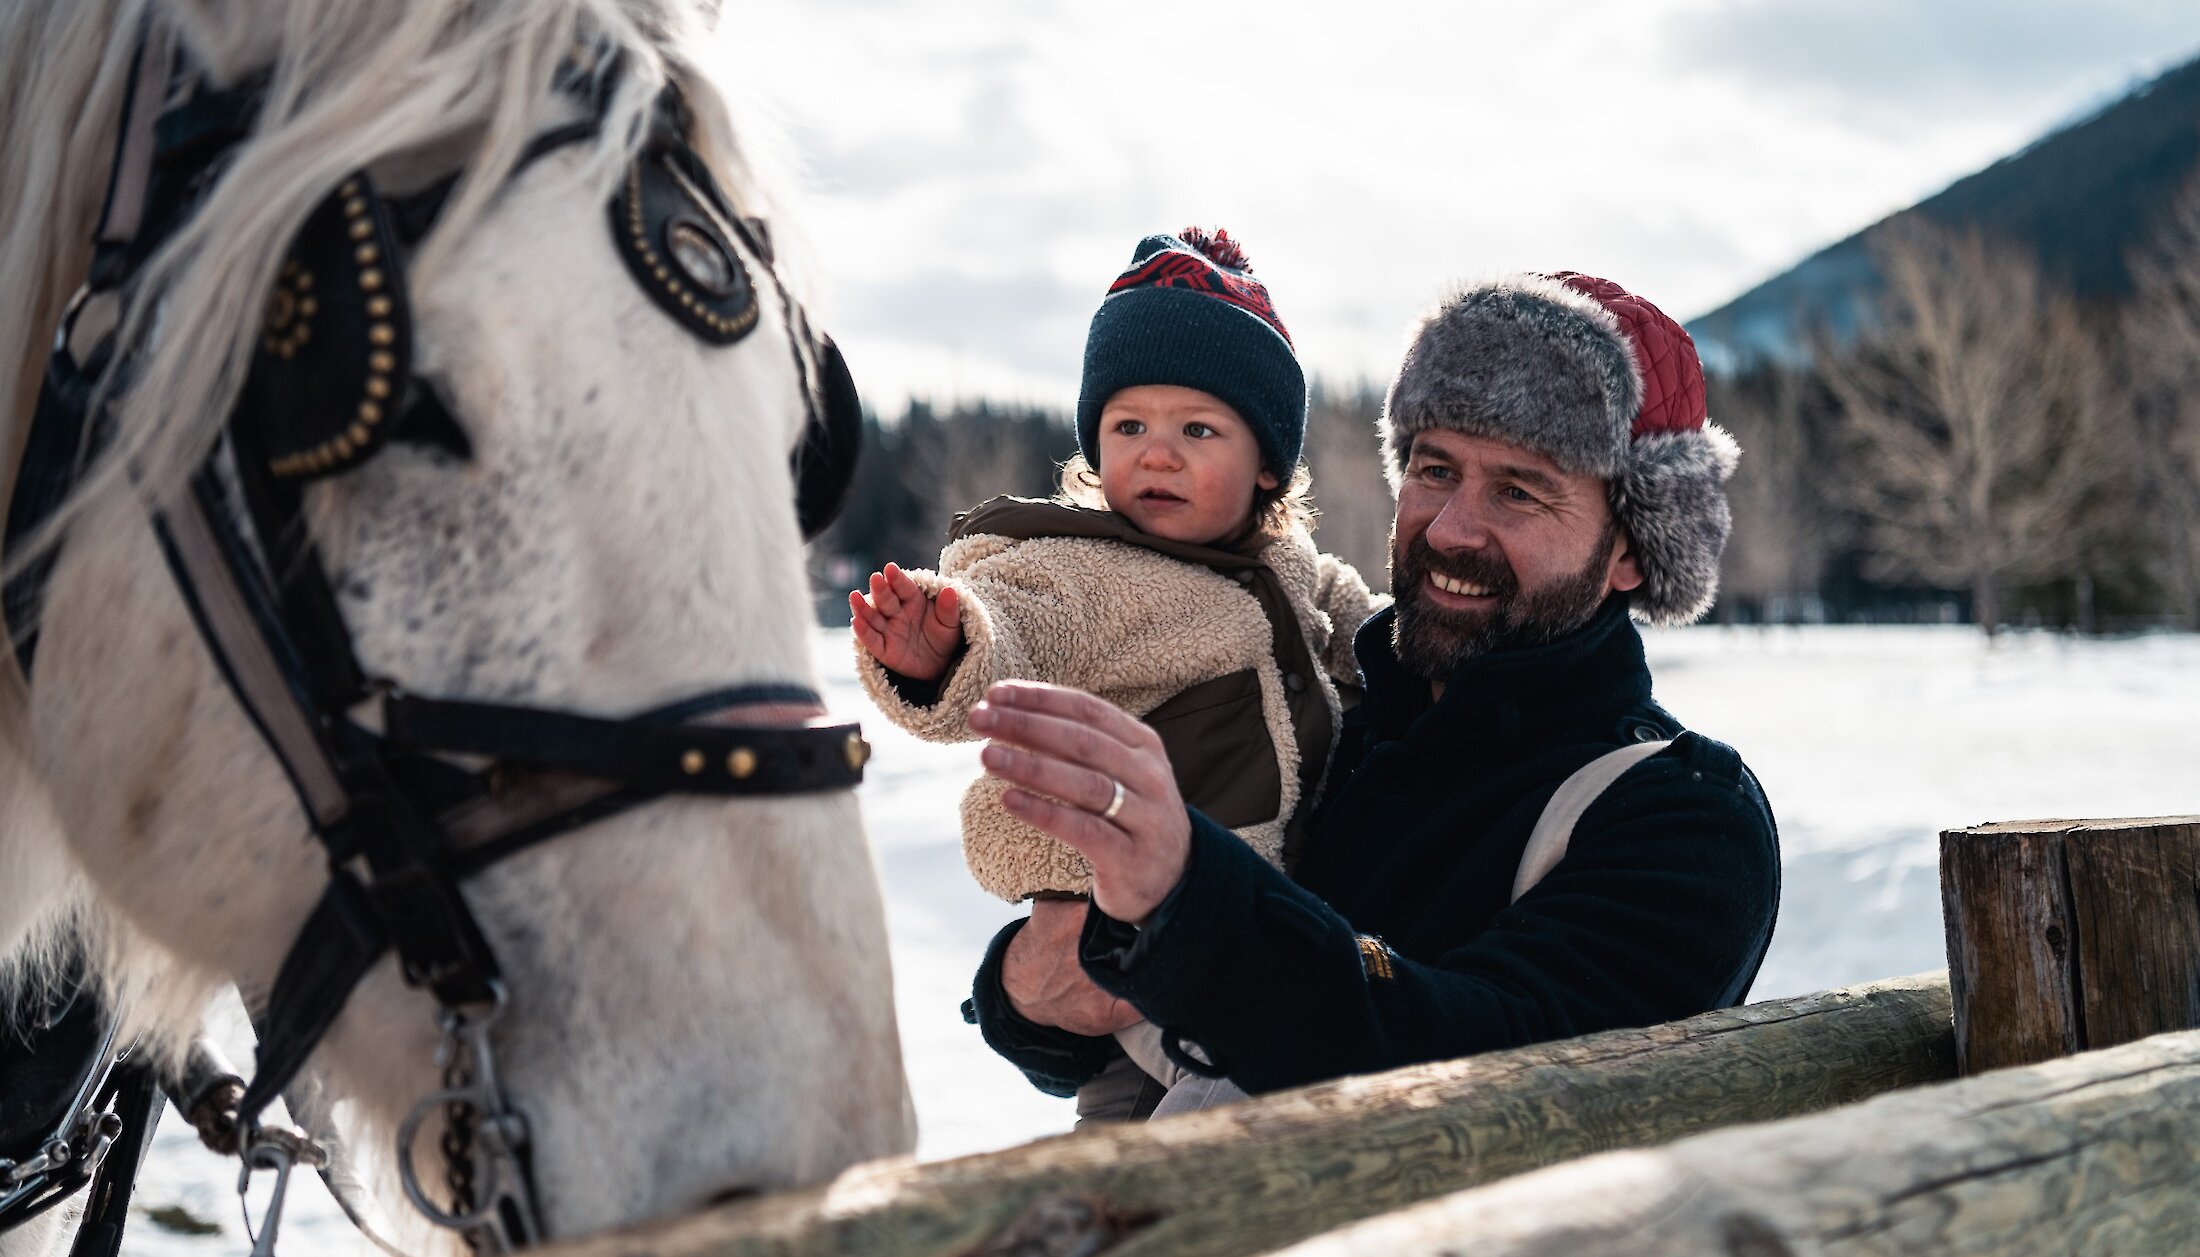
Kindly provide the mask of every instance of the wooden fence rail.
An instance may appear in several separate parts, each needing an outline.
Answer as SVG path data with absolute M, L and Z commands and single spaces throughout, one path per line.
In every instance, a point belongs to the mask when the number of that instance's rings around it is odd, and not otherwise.
M 1699 1136 L 1657 1150 L 1614 1153 L 1540 1171 L 1352 1226 L 1287 1250 L 1289 1257 L 1697 1257 L 1894 1257 L 1926 1253 L 1958 1257 L 2159 1257 L 2200 1251 L 2200 1031 L 2184 1031 L 2032 1067 L 2000 1071 L 1804 1118 Z
M 623 1257 L 1006 1257 L 1011 1254 L 1214 1255 L 1257 1253 L 1471 1186 L 1597 1152 L 1659 1144 L 1715 1128 L 1818 1111 L 1955 1075 L 1950 999 L 1944 975 L 1933 974 L 1748 1006 L 1683 1021 L 1331 1082 L 1221 1110 L 1049 1139 L 1001 1152 L 935 1163 L 883 1162 L 857 1168 L 825 1188 L 742 1203 L 587 1246 Z

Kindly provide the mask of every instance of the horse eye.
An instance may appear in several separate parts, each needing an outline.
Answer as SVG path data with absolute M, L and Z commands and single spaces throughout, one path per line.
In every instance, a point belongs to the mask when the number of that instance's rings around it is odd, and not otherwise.
M 470 461 L 474 453 L 471 440 L 448 406 L 439 388 L 424 378 L 415 377 L 406 405 L 390 438 L 393 443 L 405 443 L 442 451 L 461 461 Z

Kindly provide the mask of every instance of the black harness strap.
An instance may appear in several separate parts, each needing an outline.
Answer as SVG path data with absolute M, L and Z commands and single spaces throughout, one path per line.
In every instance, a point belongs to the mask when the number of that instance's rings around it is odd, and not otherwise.
M 112 1080 L 114 1113 L 122 1126 L 92 1183 L 69 1257 L 111 1257 L 120 1251 L 137 1172 L 152 1142 L 165 1101 L 152 1065 L 133 1060 L 118 1067 Z

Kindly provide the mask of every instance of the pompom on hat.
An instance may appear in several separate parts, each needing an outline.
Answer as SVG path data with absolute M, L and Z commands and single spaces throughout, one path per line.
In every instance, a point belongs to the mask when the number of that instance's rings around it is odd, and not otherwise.
M 1542 452 L 1568 471 L 1605 479 L 1613 509 L 1632 540 L 1645 581 L 1630 597 L 1635 616 L 1657 626 L 1690 623 L 1707 612 L 1716 594 L 1719 563 L 1732 524 L 1723 486 L 1740 453 L 1730 434 L 1707 420 L 1704 377 L 1691 336 L 1655 306 L 1610 281 L 1570 272 L 1517 275 L 1468 285 L 1446 298 L 1422 320 L 1386 398 L 1381 430 L 1393 489 L 1402 480 L 1413 433 L 1437 427 L 1500 440 Z
M 1225 401 L 1247 422 L 1259 445 L 1265 467 L 1287 481 L 1300 458 L 1307 412 L 1305 380 L 1287 331 L 1240 245 L 1225 232 L 1188 228 L 1178 234 L 1147 236 L 1136 247 L 1130 267 L 1117 277 L 1089 325 L 1077 414 L 1079 447 L 1089 465 L 1100 466 L 1098 430 L 1101 411 L 1114 393 L 1138 385 L 1175 385 L 1201 390 Z

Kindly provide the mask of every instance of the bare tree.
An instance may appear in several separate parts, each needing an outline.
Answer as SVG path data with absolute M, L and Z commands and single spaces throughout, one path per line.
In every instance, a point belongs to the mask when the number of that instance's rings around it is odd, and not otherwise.
M 2175 599 L 2185 627 L 2200 631 L 2200 173 L 2184 186 L 2150 248 L 2131 260 L 2136 293 L 2126 312 L 2123 331 L 2139 450 L 2135 463 L 2144 480 L 2147 511 L 2158 550 L 2156 572 Z
M 1969 232 L 1950 232 L 1907 215 L 1878 232 L 1873 251 L 1885 285 L 1878 317 L 1846 351 L 1820 344 L 1820 368 L 1840 404 L 1855 462 L 1848 488 L 1865 522 L 1868 576 L 1970 590 L 1975 619 L 1990 637 L 2001 622 L 2003 591 L 2013 583 L 2084 576 L 2084 560 L 2106 522 L 2105 498 L 2118 464 L 2113 409 L 2106 403 L 2099 354 L 2072 301 L 2043 277 L 2034 259 Z
M 1351 563 L 1375 590 L 1387 588 L 1389 533 L 1396 509 L 1382 465 L 1377 426 L 1381 410 L 1381 394 L 1370 384 L 1340 389 L 1317 380 L 1312 387 L 1303 457 L 1313 477 L 1313 497 L 1320 510 L 1316 534 L 1318 547 Z
M 1840 514 L 1830 502 L 1829 453 L 1815 437 L 1807 402 L 1819 390 L 1806 372 L 1789 367 L 1763 366 L 1734 377 L 1713 376 L 1708 382 L 1710 415 L 1732 432 L 1745 454 L 1727 490 L 1734 526 L 1722 565 L 1720 602 L 1751 603 L 1765 619 L 1797 619 L 1806 600 L 1818 592 L 1831 556 L 1844 539 Z

